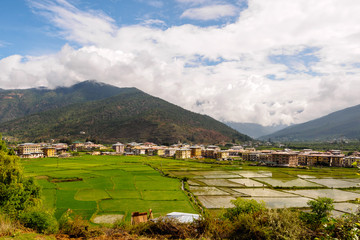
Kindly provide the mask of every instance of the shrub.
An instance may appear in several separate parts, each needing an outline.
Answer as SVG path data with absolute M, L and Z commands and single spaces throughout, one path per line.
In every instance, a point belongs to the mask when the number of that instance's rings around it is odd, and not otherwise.
M 89 230 L 88 232 L 89 224 L 86 220 L 83 220 L 81 216 L 76 215 L 76 216 L 73 215 L 71 210 L 69 209 L 60 217 L 59 222 L 59 231 L 64 234 L 68 234 L 71 237 L 82 238 L 80 237 L 86 238 L 90 235 Z
M 167 218 L 158 218 L 156 222 L 151 221 L 135 225 L 129 231 L 134 234 L 145 235 L 151 237 L 157 237 L 162 236 L 167 239 L 185 239 L 190 238 L 192 239 L 197 238 L 198 234 L 196 227 L 192 224 L 181 223 L 176 220 Z
M 329 221 L 329 217 L 331 213 L 331 212 L 334 208 L 333 203 L 333 199 L 328 198 L 324 197 L 320 197 L 315 200 L 309 200 L 307 203 L 311 209 L 310 213 L 305 212 L 301 214 L 301 219 L 308 224 L 309 224 L 312 229 L 315 230 L 320 227 L 322 223 L 325 223 Z
M 0 214 L 0 237 L 13 235 L 18 227 L 19 227 L 17 222 L 16 222 L 8 216 L 4 214 Z
M 201 217 L 200 219 L 194 222 L 194 224 L 196 227 L 197 231 L 200 235 L 201 236 L 212 239 L 228 239 L 230 235 L 234 230 L 233 222 L 228 219 L 222 217 L 216 216 L 211 215 L 209 212 L 205 211 L 205 212 Z
M 250 214 L 250 213 L 254 214 L 262 211 L 266 209 L 265 204 L 264 202 L 258 202 L 253 199 L 249 199 L 239 198 L 235 200 L 230 201 L 235 205 L 235 207 L 227 209 L 224 215 L 224 217 L 229 219 L 232 220 L 241 214 Z
M 279 210 L 268 209 L 257 213 L 257 214 L 250 213 L 246 214 L 241 214 L 236 217 L 233 222 L 234 227 L 234 231 L 229 234 L 229 239 L 262 239 L 310 239 L 307 229 L 300 220 L 298 216 L 298 212 L 293 212 L 287 209 Z
M 26 227 L 33 229 L 38 232 L 41 233 L 56 233 L 58 229 L 58 224 L 56 220 L 53 215 L 47 212 L 43 211 L 39 209 L 35 209 L 35 210 L 26 211 L 21 214 L 19 218 L 20 218 L 20 222 Z

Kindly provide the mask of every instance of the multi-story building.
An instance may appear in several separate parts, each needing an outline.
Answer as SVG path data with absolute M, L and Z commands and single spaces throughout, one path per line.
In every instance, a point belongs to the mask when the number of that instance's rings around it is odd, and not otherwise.
M 330 166 L 339 167 L 343 166 L 343 162 L 344 156 L 345 155 L 336 153 L 337 154 L 333 154 L 330 152 L 327 152 L 323 153 L 310 153 L 307 157 L 307 165 L 310 166 L 318 166 L 316 165 L 325 166 Z
M 116 153 L 121 154 L 123 154 L 125 149 L 125 148 L 124 144 L 123 144 L 119 142 L 116 142 L 118 143 L 112 145 L 112 149 L 114 149 Z
M 158 156 L 164 156 L 165 154 L 165 149 L 163 148 L 158 148 L 154 150 L 154 153 Z
M 216 154 L 216 159 L 221 160 L 225 160 L 229 158 L 229 152 L 227 151 L 218 151 Z
M 194 158 L 202 158 L 202 148 L 199 146 L 192 146 L 191 148 L 190 146 L 191 153 L 191 157 Z
M 45 147 L 42 149 L 45 156 L 48 157 L 54 157 L 56 154 L 56 148 L 54 147 Z
M 20 144 L 18 147 L 18 155 L 22 158 L 39 158 L 44 157 L 43 150 L 42 152 L 40 144 L 28 143 L 23 143 L 25 144 Z
M 216 158 L 216 154 L 217 150 L 213 149 L 204 149 L 206 150 L 202 150 L 202 156 L 206 158 Z
M 357 166 L 360 162 L 360 156 L 353 155 L 351 156 L 344 157 L 343 162 L 343 166 L 346 167 L 354 167 L 353 163 L 354 165 L 355 161 Z
M 271 155 L 271 162 L 278 166 L 294 167 L 298 165 L 298 154 L 293 152 L 273 152 Z
M 68 148 L 68 144 L 64 143 L 54 143 L 56 144 L 52 144 L 52 148 L 53 146 L 56 150 L 56 154 L 63 154 L 67 152 Z
M 172 157 L 174 156 L 176 152 L 176 148 L 168 148 L 166 149 L 165 150 L 165 156 Z
M 178 149 L 177 151 L 176 149 L 175 158 L 178 159 L 186 159 L 191 158 L 191 150 L 189 149 Z

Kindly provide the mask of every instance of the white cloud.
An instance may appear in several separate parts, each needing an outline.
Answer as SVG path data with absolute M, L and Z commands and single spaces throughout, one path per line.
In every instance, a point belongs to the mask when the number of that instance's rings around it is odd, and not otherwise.
M 196 5 L 205 4 L 203 3 L 207 3 L 210 1 L 208 0 L 175 0 L 179 3 L 186 4 Z
M 36 3 L 34 6 L 60 29 L 66 38 L 84 46 L 78 49 L 65 45 L 62 50 L 53 55 L 34 57 L 25 57 L 16 55 L 0 59 L 0 88 L 10 88 L 42 86 L 68 86 L 77 81 L 94 79 L 118 86 L 136 87 L 149 93 L 193 111 L 207 114 L 218 119 L 242 122 L 255 122 L 267 125 L 278 123 L 296 123 L 312 119 L 342 108 L 358 104 L 358 89 L 360 89 L 360 14 L 360 5 L 357 0 L 291 0 L 248 0 L 249 8 L 243 11 L 236 22 L 222 26 L 202 27 L 191 25 L 174 26 L 163 30 L 156 27 L 140 25 L 118 27 L 111 18 L 100 12 L 84 12 L 62 0 L 55 4 L 47 2 Z M 275 62 L 270 59 L 271 54 L 280 56 Z M 309 57 L 316 57 L 316 61 L 308 62 Z M 300 56 L 306 49 L 315 49 Z M 280 80 L 269 80 L 270 75 Z M 285 62 L 286 58 L 291 59 L 291 63 Z
M 61 35 L 65 37 L 65 39 L 83 44 L 98 43 L 110 38 L 116 29 L 113 19 L 99 11 L 94 11 L 86 12 L 78 9 L 65 0 L 57 0 L 53 1 L 43 0 L 35 0 L 33 1 L 29 1 L 30 6 L 34 9 L 35 13 L 41 14 L 51 20 L 54 25 L 60 29 Z
M 222 5 L 215 5 L 205 6 L 197 8 L 191 8 L 186 10 L 182 13 L 181 18 L 185 18 L 197 20 L 205 20 L 203 21 L 212 20 L 216 20 L 220 18 L 227 17 L 232 17 L 236 15 L 237 13 L 237 8 L 234 6 L 229 4 L 226 4 Z

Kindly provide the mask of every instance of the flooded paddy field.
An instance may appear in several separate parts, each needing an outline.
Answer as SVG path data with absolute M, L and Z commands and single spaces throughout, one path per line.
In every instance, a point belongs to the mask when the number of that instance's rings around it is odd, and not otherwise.
M 178 177 L 187 176 L 189 179 L 190 190 L 204 207 L 212 209 L 219 207 L 231 206 L 231 199 L 239 197 L 253 199 L 264 202 L 269 208 L 282 208 L 286 207 L 295 208 L 304 208 L 308 207 L 307 202 L 318 197 L 328 197 L 334 199 L 337 207 L 336 209 L 337 215 L 351 211 L 346 208 L 357 209 L 359 205 L 354 203 L 360 196 L 360 176 L 356 174 L 358 169 L 350 168 L 312 168 L 308 169 L 296 168 L 285 168 L 257 166 L 213 165 L 209 168 L 207 163 L 207 170 L 189 171 L 183 171 L 181 173 L 173 168 L 170 174 Z

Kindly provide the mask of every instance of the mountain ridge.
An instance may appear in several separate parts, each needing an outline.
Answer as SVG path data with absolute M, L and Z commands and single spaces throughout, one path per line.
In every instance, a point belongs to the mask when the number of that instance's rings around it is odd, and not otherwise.
M 122 92 L 125 88 L 120 88 L 106 84 L 101 84 L 94 80 L 87 80 L 89 81 L 80 82 L 75 84 L 70 87 L 58 87 L 54 89 L 42 88 L 18 89 L 11 89 L 0 91 L 0 123 L 8 121 L 31 114 L 65 106 L 69 104 L 107 98 Z
M 82 138 L 86 137 L 79 132 L 85 132 L 87 137 L 97 139 L 104 142 L 127 141 L 151 141 L 157 143 L 173 143 L 179 141 L 184 141 L 200 143 L 215 143 L 223 141 L 246 141 L 252 139 L 251 138 L 236 131 L 222 123 L 206 115 L 197 114 L 184 109 L 159 98 L 147 94 L 135 88 L 126 88 L 121 90 L 119 94 L 102 99 L 72 103 L 64 106 L 31 114 L 2 123 L 0 127 L 0 131 L 10 136 L 16 136 L 27 141 L 55 138 L 54 139 L 71 137 L 72 138 Z M 87 86 L 90 82 L 81 87 Z
M 319 141 L 339 139 L 343 138 L 354 139 L 360 139 L 360 105 L 356 105 L 329 114 L 324 116 L 301 124 L 297 124 L 289 127 L 269 135 L 261 137 L 261 139 L 266 139 L 271 138 L 272 140 L 287 141 Z

